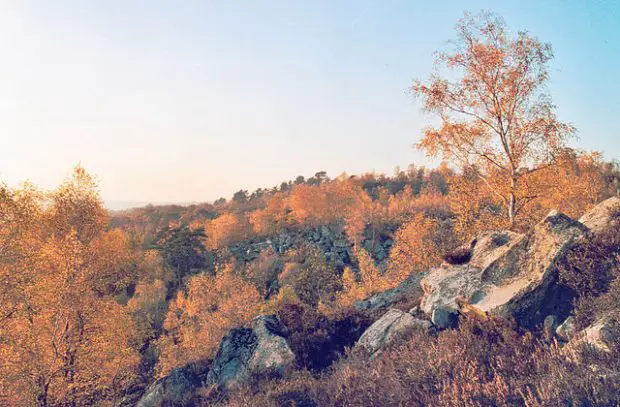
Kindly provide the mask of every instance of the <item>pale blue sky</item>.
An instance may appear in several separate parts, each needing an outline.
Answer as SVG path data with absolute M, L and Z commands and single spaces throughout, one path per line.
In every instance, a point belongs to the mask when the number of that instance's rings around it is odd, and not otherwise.
M 231 195 L 235 190 L 271 186 L 301 174 L 307 176 L 324 169 L 331 175 L 375 171 L 391 173 L 395 165 L 425 164 L 424 156 L 411 148 L 429 120 L 406 92 L 413 78 L 426 78 L 432 67 L 432 51 L 446 48 L 446 41 L 454 37 L 453 27 L 465 9 L 494 11 L 503 16 L 512 30 L 525 29 L 542 40 L 552 42 L 555 52 L 550 89 L 562 119 L 577 125 L 581 139 L 573 144 L 581 148 L 602 150 L 608 159 L 620 158 L 620 1 L 489 1 L 165 1 L 17 1 L 0 1 L 0 179 L 12 185 L 27 178 L 44 188 L 54 187 L 80 162 L 100 179 L 103 198 L 142 201 L 204 201 Z

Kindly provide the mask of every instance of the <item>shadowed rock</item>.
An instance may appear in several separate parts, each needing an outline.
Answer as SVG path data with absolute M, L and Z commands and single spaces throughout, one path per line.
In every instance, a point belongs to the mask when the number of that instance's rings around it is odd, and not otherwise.
M 444 255 L 443 259 L 449 264 L 455 265 L 459 265 L 468 263 L 471 259 L 474 248 L 478 240 L 474 238 L 469 246 L 464 246 L 457 248 L 451 252 Z
M 260 376 L 281 376 L 287 368 L 293 365 L 295 358 L 284 337 L 284 329 L 278 319 L 274 315 L 256 317 L 252 323 L 252 329 L 244 328 L 237 328 L 232 330 L 225 336 L 220 344 L 218 351 L 212 363 L 206 382 L 208 387 L 215 387 L 223 391 L 248 383 L 252 378 Z
M 192 366 L 189 366 L 181 368 L 173 369 L 168 375 L 160 379 L 148 387 L 145 393 L 136 404 L 136 407 L 152 407 L 175 406 L 187 406 L 192 405 L 193 401 L 192 399 L 196 393 L 196 391 L 201 385 L 201 381 L 200 376 Z

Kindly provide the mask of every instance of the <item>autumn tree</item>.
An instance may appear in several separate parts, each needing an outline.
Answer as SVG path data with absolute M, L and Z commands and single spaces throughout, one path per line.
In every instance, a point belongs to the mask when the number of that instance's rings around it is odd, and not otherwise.
M 345 267 L 342 277 L 342 290 L 338 293 L 337 300 L 339 306 L 350 306 L 356 301 L 366 298 L 372 294 L 388 287 L 391 283 L 381 273 L 371 256 L 363 249 L 358 249 L 356 254 L 359 265 L 359 272 L 357 277 L 350 267 Z
M 326 261 L 322 253 L 318 248 L 309 246 L 305 248 L 305 260 L 300 269 L 299 274 L 293 286 L 295 292 L 301 301 L 311 306 L 315 306 L 321 302 L 325 303 L 332 301 L 335 297 L 336 292 L 340 290 L 342 282 L 339 274 L 333 265 Z
M 502 18 L 484 12 L 475 16 L 467 14 L 456 26 L 457 38 L 453 52 L 438 53 L 435 64 L 446 69 L 444 78 L 438 73 L 433 74 L 427 84 L 416 80 L 412 88 L 413 94 L 422 99 L 424 111 L 438 115 L 440 126 L 427 128 L 422 139 L 417 145 L 431 156 L 441 155 L 444 159 L 473 168 L 489 190 L 501 200 L 506 215 L 511 227 L 527 201 L 527 197 L 520 196 L 521 180 L 528 175 L 557 163 L 557 154 L 565 144 L 566 138 L 575 132 L 573 127 L 560 121 L 545 86 L 549 79 L 548 64 L 553 57 L 551 46 L 523 32 L 511 39 Z M 491 178 L 499 179 L 500 182 L 491 182 Z
M 270 235 L 275 234 L 282 230 L 286 224 L 286 218 L 288 210 L 286 205 L 285 198 L 282 193 L 277 193 L 270 197 L 265 208 L 255 210 L 250 213 L 249 217 L 249 221 L 252 226 L 254 232 L 258 235 Z
M 205 223 L 205 228 L 207 237 L 206 246 L 212 250 L 222 249 L 232 243 L 247 239 L 250 230 L 250 226 L 247 218 L 245 214 L 237 214 L 226 212 L 216 218 Z
M 393 246 L 390 253 L 390 260 L 387 278 L 391 280 L 391 284 L 397 284 L 413 272 L 421 272 L 439 264 L 445 251 L 454 247 L 456 243 L 449 227 L 438 219 L 427 217 L 422 213 L 418 213 L 407 223 L 396 231 Z
M 72 230 L 76 231 L 78 239 L 82 242 L 87 243 L 105 229 L 108 222 L 108 216 L 98 192 L 98 186 L 96 180 L 82 167 L 78 165 L 74 169 L 72 176 L 68 179 L 58 188 L 50 194 L 51 204 L 46 214 L 48 220 L 49 232 L 58 235 L 65 235 Z
M 179 287 L 185 277 L 211 267 L 212 257 L 204 248 L 205 234 L 202 228 L 192 229 L 186 226 L 179 226 L 172 228 L 166 228 L 159 233 L 157 243 L 155 247 L 160 253 L 164 263 L 167 267 L 174 271 L 176 277 L 175 286 Z
M 193 277 L 188 283 L 187 292 L 180 292 L 175 300 L 171 303 L 164 325 L 165 334 L 159 339 L 160 355 L 157 374 L 164 375 L 175 367 L 180 367 L 190 362 L 205 360 L 213 356 L 221 339 L 230 329 L 247 323 L 259 313 L 262 303 L 260 295 L 253 285 L 239 277 L 230 266 L 227 266 L 214 277 L 204 274 Z
M 125 287 L 133 271 L 131 255 L 121 232 L 104 232 L 107 217 L 91 177 L 78 167 L 72 179 L 50 194 L 47 202 L 42 199 L 47 196 L 27 188 L 0 194 L 2 219 L 10 219 L 12 226 L 0 233 L 0 248 L 6 256 L 0 256 L 0 297 L 3 301 L 0 328 L 0 401 L 9 405 L 85 405 L 112 399 L 133 382 L 139 355 L 133 347 L 134 324 L 126 309 L 111 296 Z
M 519 180 L 519 195 L 528 205 L 524 205 L 513 226 L 516 230 L 525 231 L 536 223 L 552 209 L 556 209 L 574 218 L 579 218 L 584 212 L 609 195 L 608 185 L 605 179 L 605 166 L 598 153 L 582 153 L 566 148 L 557 158 L 555 165 L 528 174 Z M 454 217 L 454 231 L 462 240 L 466 240 L 485 230 L 504 228 L 508 226 L 507 219 L 501 216 L 503 205 L 502 200 L 490 191 L 485 183 L 471 167 L 465 167 L 459 175 L 452 178 L 450 182 L 451 191 L 448 198 Z M 487 182 L 496 183 L 501 182 L 501 176 L 495 171 Z

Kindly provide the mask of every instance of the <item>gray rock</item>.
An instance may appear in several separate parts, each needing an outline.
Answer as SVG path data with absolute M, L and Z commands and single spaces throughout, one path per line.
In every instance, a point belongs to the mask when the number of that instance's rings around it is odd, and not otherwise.
M 562 293 L 558 291 L 556 262 L 562 258 L 568 250 L 587 230 L 582 224 L 556 211 L 552 211 L 525 236 L 508 231 L 502 232 L 488 232 L 479 236 L 468 265 L 443 265 L 430 271 L 420 284 L 425 292 L 420 306 L 427 315 L 433 315 L 434 309 L 442 309 L 450 313 L 456 313 L 460 309 L 455 299 L 460 296 L 473 308 L 483 314 L 491 314 L 506 317 L 514 317 L 521 324 L 530 327 L 541 323 L 545 315 L 566 313 L 566 310 L 557 310 L 559 306 L 568 307 L 565 301 L 561 301 Z
M 192 402 L 192 398 L 200 387 L 201 383 L 199 376 L 190 368 L 178 368 L 173 370 L 166 376 L 160 379 L 147 388 L 145 393 L 136 404 L 136 407 L 152 407 L 175 406 L 189 406 Z
M 207 386 L 214 386 L 222 390 L 228 390 L 232 388 L 249 382 L 253 377 L 269 375 L 278 376 L 282 375 L 286 369 L 293 365 L 295 358 L 284 337 L 283 327 L 275 316 L 259 316 L 253 320 L 251 329 L 245 328 L 235 328 L 225 336 L 220 344 L 218 351 L 212 363 L 206 382 Z
M 361 310 L 370 311 L 374 310 L 387 309 L 403 301 L 414 302 L 421 297 L 423 293 L 420 282 L 425 275 L 425 273 L 411 273 L 408 278 L 403 281 L 397 287 L 373 295 L 363 300 L 357 301 L 354 305 L 356 309 Z
M 612 219 L 620 210 L 620 197 L 612 197 L 600 203 L 581 217 L 579 221 L 594 233 L 602 233 L 606 228 L 612 224 Z
M 321 237 L 326 238 L 324 239 L 329 239 L 333 238 L 333 234 L 329 227 L 324 225 L 320 227 L 320 233 Z
M 395 309 L 391 309 L 374 323 L 365 331 L 357 342 L 356 347 L 365 349 L 370 355 L 375 356 L 381 353 L 387 345 L 394 343 L 395 340 L 402 339 L 406 337 L 413 332 L 420 329 L 426 331 L 431 330 L 431 324 L 429 321 L 418 319 L 408 313 Z
M 610 347 L 620 343 L 620 311 L 613 311 L 602 317 L 597 320 L 589 326 L 575 335 L 566 346 L 570 349 L 584 346 L 588 346 L 598 351 L 607 353 L 611 351 Z
M 563 323 L 558 326 L 555 333 L 558 338 L 563 341 L 566 342 L 570 341 L 574 337 L 577 332 L 575 324 L 575 320 L 573 316 L 569 316 Z
M 333 246 L 336 248 L 345 249 L 350 247 L 352 245 L 345 239 L 338 239 L 333 242 Z
M 439 307 L 432 310 L 431 319 L 434 326 L 441 330 L 449 328 L 454 328 L 457 323 L 457 313 L 453 311 Z
M 421 311 L 419 307 L 417 306 L 413 306 L 408 312 L 410 315 L 415 316 L 419 315 Z

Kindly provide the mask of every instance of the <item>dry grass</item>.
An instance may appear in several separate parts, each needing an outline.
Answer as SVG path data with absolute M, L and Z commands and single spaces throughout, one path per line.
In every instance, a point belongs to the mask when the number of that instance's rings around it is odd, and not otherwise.
M 231 396 L 224 404 L 230 406 L 430 406 L 487 406 L 616 405 L 620 400 L 620 354 L 616 348 L 611 355 L 600 355 L 583 352 L 575 358 L 568 358 L 559 346 L 542 342 L 529 333 L 518 330 L 513 324 L 498 319 L 484 323 L 468 321 L 458 330 L 445 331 L 435 338 L 418 332 L 409 340 L 396 346 L 370 363 L 363 355 L 353 353 L 330 371 L 317 377 L 307 372 L 301 372 L 283 381 L 264 382 L 244 389 Z

